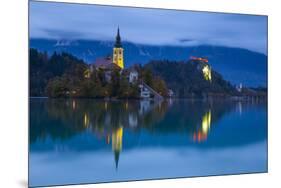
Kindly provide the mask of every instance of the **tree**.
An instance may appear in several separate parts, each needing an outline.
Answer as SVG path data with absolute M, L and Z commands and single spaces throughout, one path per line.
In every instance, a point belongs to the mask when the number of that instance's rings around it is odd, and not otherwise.
M 169 95 L 168 94 L 168 91 L 165 81 L 160 78 L 161 77 L 157 77 L 153 79 L 153 81 L 152 88 L 157 91 L 160 95 L 165 96 Z
M 144 82 L 151 87 L 152 87 L 153 79 L 152 71 L 150 69 L 146 68 L 144 68 L 142 72 L 142 76 L 140 77 L 142 77 Z
M 111 96 L 114 97 L 118 96 L 118 92 L 120 87 L 120 73 L 118 69 L 113 69 L 111 73 L 111 89 L 112 93 L 111 91 Z

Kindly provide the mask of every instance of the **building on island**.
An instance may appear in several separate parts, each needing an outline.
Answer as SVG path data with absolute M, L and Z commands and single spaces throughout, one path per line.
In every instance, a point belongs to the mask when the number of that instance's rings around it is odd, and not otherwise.
M 148 89 L 146 86 L 145 88 L 143 84 L 141 84 L 139 85 L 140 91 L 140 97 L 143 98 L 150 98 L 152 94 Z
M 168 97 L 170 98 L 174 97 L 174 93 L 173 90 L 169 89 L 168 90 Z
M 152 98 L 160 100 L 164 99 L 163 98 L 163 96 L 162 96 L 152 88 L 143 82 L 139 84 L 140 92 L 140 98 L 146 99 L 148 98 Z
M 236 90 L 239 92 L 242 92 L 243 87 L 241 82 L 240 84 L 236 86 Z
M 112 58 L 110 56 L 106 56 L 108 57 L 97 58 L 95 62 L 94 63 L 91 67 L 93 67 L 91 68 L 93 71 L 93 68 L 97 69 L 112 69 L 117 67 L 116 65 L 112 63 Z
M 135 70 L 131 70 L 129 74 L 129 83 L 136 83 L 138 80 L 138 72 Z
M 140 76 L 139 70 L 137 67 L 133 67 L 125 69 L 124 68 L 124 50 L 122 46 L 120 32 L 119 28 L 118 26 L 116 38 L 113 49 L 113 53 L 112 56 L 110 55 L 106 56 L 108 57 L 97 58 L 94 63 L 91 64 L 89 68 L 90 72 L 88 71 L 84 73 L 85 78 L 90 78 L 90 73 L 94 71 L 95 70 L 102 70 L 104 79 L 109 84 L 112 80 L 112 76 L 113 70 L 115 70 L 119 71 L 119 74 L 126 77 L 131 85 L 137 85 L 139 88 L 139 94 L 140 98 L 146 98 L 163 99 L 163 97 L 152 88 L 146 84 L 139 78 Z
M 93 72 L 93 69 L 102 69 L 111 70 L 115 68 L 117 68 L 121 70 L 124 68 L 124 61 L 123 52 L 124 52 L 121 41 L 120 32 L 118 27 L 116 39 L 113 49 L 113 54 L 111 57 L 110 55 L 106 57 L 98 58 L 95 61 L 90 67 L 90 68 Z

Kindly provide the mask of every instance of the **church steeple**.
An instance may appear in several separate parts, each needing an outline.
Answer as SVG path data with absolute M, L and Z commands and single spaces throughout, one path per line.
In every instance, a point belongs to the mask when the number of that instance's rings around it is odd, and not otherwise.
M 122 47 L 120 34 L 119 27 L 120 26 L 118 26 L 116 38 L 113 50 L 113 63 L 120 67 L 122 70 L 124 67 L 124 66 L 123 51 L 124 51 Z
M 122 47 L 120 34 L 119 27 L 118 25 L 117 36 L 116 34 L 116 39 L 114 47 L 119 48 L 121 48 Z

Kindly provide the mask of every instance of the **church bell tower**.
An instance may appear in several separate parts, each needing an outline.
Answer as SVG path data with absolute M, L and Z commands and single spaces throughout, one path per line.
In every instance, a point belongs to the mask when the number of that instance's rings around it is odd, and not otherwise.
M 123 51 L 124 51 L 122 47 L 120 34 L 119 29 L 119 27 L 118 27 L 116 39 L 115 44 L 113 50 L 113 63 L 117 65 L 122 69 L 124 68 L 124 66 Z

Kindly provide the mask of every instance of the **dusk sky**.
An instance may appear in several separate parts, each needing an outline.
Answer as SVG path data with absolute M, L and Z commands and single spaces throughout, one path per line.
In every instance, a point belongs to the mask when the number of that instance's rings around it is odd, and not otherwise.
M 100 40 L 114 40 L 118 25 L 120 28 L 121 36 L 123 41 L 128 41 L 141 44 L 162 45 L 184 45 L 188 46 L 204 44 L 219 45 L 244 48 L 266 54 L 267 48 L 267 16 L 258 16 L 235 14 L 209 13 L 205 12 L 182 11 L 170 10 L 133 8 L 75 4 L 43 2 L 36 2 L 34 1 L 30 3 L 30 38 L 63 39 L 75 40 L 79 39 Z

